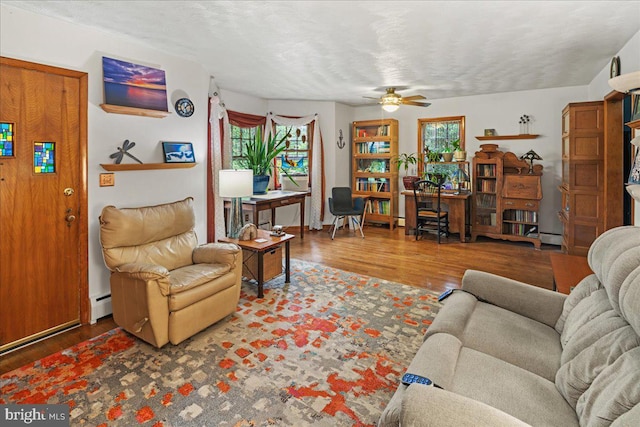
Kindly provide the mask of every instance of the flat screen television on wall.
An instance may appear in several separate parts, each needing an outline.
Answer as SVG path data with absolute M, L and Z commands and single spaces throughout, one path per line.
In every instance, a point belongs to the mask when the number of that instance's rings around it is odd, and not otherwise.
M 105 104 L 161 111 L 168 111 L 165 71 L 159 69 L 136 64 L 107 57 L 103 57 L 103 75 Z

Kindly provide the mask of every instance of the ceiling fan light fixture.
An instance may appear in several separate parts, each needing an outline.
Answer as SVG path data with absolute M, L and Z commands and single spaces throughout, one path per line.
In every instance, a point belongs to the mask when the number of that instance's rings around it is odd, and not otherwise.
M 386 94 L 382 96 L 380 102 L 384 110 L 388 112 L 392 112 L 396 111 L 399 107 L 401 103 L 401 98 L 398 94 L 394 93 L 394 88 L 388 88 Z
M 382 103 L 382 109 L 388 112 L 393 112 L 399 109 L 399 104 L 393 103 Z

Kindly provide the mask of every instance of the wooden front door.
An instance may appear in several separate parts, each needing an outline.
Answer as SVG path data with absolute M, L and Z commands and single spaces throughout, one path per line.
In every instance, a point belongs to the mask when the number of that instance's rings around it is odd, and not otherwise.
M 8 134 L 3 136 L 5 150 L 0 158 L 0 352 L 49 334 L 88 320 L 86 182 L 87 74 L 58 68 L 0 57 L 0 123 L 12 125 L 12 152 L 7 147 Z

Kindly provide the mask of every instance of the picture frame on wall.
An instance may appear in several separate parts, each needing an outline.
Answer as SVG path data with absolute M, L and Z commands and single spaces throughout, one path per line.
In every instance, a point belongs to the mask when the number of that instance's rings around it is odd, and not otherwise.
M 107 105 L 168 112 L 168 108 L 165 73 L 163 70 L 107 57 L 102 57 L 103 69 L 104 98 Z
M 194 155 L 192 143 L 188 142 L 162 142 L 165 163 L 195 163 L 195 155 Z

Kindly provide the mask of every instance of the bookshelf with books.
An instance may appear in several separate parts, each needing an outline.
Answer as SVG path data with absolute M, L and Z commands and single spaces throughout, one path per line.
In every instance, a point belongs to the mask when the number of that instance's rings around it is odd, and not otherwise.
M 359 195 L 368 197 L 365 220 L 366 222 L 388 224 L 391 230 L 395 227 L 398 214 L 398 170 L 391 164 L 392 158 L 398 154 L 398 122 L 394 119 L 379 120 L 359 121 L 353 122 L 352 135 L 352 192 L 355 196 Z
M 497 145 L 491 144 L 484 144 L 473 160 L 474 190 L 472 237 L 472 241 L 481 236 L 513 241 L 525 241 L 533 243 L 536 249 L 540 249 L 541 243 L 539 236 L 538 212 L 542 193 L 541 187 L 542 165 L 534 165 L 532 170 L 529 174 L 529 164 L 525 161 L 519 159 L 514 153 L 497 151 Z
M 475 157 L 473 163 L 473 180 L 474 190 L 473 203 L 472 242 L 477 235 L 499 234 L 500 230 L 497 218 L 500 207 L 500 199 L 497 195 L 497 190 L 502 186 L 502 158 L 491 154 L 484 158 Z

